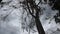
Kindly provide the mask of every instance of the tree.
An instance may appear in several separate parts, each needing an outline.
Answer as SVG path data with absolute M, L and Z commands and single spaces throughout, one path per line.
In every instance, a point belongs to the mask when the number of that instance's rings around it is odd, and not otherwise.
M 56 0 L 52 8 L 58 10 L 59 10 L 57 14 L 57 15 L 54 16 L 56 23 L 60 22 L 60 0 Z M 59 17 L 59 18 L 58 19 L 58 17 Z
M 41 13 L 41 9 L 38 5 L 41 1 L 36 5 L 35 0 L 24 0 L 22 3 L 26 6 L 27 6 L 28 11 L 32 17 L 34 17 L 37 29 L 39 34 L 45 34 L 44 28 L 43 27 L 39 18 L 40 17 L 39 14 Z
M 54 16 L 56 23 L 60 22 L 60 18 L 57 17 L 60 17 L 60 7 L 59 9 L 60 5 L 60 0 L 48 0 L 50 1 L 49 5 L 52 6 L 53 11 L 54 10 L 59 10 L 57 14 Z M 46 2 L 47 2 L 47 0 L 43 0 Z
M 0 0 L 0 4 L 1 2 L 3 0 Z

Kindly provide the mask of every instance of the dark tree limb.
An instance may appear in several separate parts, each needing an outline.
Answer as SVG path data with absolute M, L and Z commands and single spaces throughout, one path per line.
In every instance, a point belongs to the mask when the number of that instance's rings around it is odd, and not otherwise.
M 0 0 L 0 4 L 1 2 L 3 0 Z
M 36 12 L 37 10 L 36 15 L 36 16 L 35 20 L 37 29 L 39 33 L 40 34 L 45 34 L 45 32 L 42 25 L 40 20 L 39 17 L 39 11 L 40 11 L 36 6 Z
M 30 10 L 28 3 L 28 0 L 27 2 L 27 7 L 29 11 L 30 14 L 35 18 L 35 17 L 31 11 Z
M 39 5 L 40 4 L 42 0 L 40 0 L 38 4 L 36 5 Z
M 45 32 L 42 25 L 40 20 L 39 17 L 39 13 L 41 12 L 41 8 L 37 5 L 35 4 L 37 3 L 33 2 L 33 0 L 26 0 L 26 3 L 28 4 L 26 4 L 29 12 L 35 19 L 36 26 L 39 34 L 45 34 Z M 33 14 L 30 9 L 36 9 L 35 10 L 36 10 L 35 17 Z M 30 7 L 31 5 L 33 7 L 30 8 Z M 30 2 L 29 3 L 29 1 L 30 1 Z M 30 6 L 29 6 L 29 5 L 30 5 Z M 32 10 L 32 11 L 33 11 L 33 10 Z

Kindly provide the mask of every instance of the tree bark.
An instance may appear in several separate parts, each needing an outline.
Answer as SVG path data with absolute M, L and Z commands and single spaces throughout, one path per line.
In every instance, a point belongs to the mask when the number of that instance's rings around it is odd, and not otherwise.
M 29 12 L 32 16 L 33 17 L 35 18 L 36 26 L 39 34 L 45 34 L 45 32 L 43 28 L 39 18 L 40 8 L 38 8 L 38 7 L 34 1 L 32 0 L 31 0 L 28 2 L 28 1 L 29 0 L 25 0 L 27 1 L 27 9 L 28 7 Z M 30 6 L 34 6 L 30 8 L 32 9 L 33 9 L 33 8 L 36 10 L 36 16 L 32 14 L 34 13 L 31 13 L 34 12 L 34 10 L 31 10 L 33 11 L 31 12 L 31 11 L 29 7 L 28 3 L 30 4 Z
M 37 17 L 35 20 L 36 22 L 36 26 L 39 34 L 45 34 L 44 30 L 40 21 Z
M 36 16 L 35 20 L 37 29 L 39 34 L 45 34 L 45 32 L 41 23 L 39 17 L 39 11 L 37 9 Z

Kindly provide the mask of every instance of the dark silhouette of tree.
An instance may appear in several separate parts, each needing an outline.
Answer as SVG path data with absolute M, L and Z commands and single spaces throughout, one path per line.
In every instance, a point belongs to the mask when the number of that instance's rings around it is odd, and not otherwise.
M 44 30 L 43 27 L 39 18 L 39 15 L 41 13 L 41 8 L 38 5 L 36 5 L 35 0 L 25 0 L 22 2 L 25 6 L 27 6 L 28 11 L 32 17 L 34 17 L 35 19 L 36 26 L 39 34 L 45 34 L 45 32 Z M 39 3 L 40 3 L 41 1 Z M 35 12 L 37 12 L 35 13 Z M 20 3 L 21 3 L 21 2 Z M 34 14 L 35 14 L 35 15 Z
M 1 2 L 3 0 L 0 0 L 0 4 Z
M 54 16 L 56 23 L 60 22 L 60 18 L 57 17 L 60 17 L 60 0 L 55 0 L 54 6 L 51 8 L 54 9 L 59 10 L 57 14 L 57 15 Z
M 60 17 L 60 0 L 49 0 L 49 5 L 52 6 L 53 11 L 54 10 L 59 10 L 57 14 L 54 16 L 56 23 L 60 22 L 60 18 L 57 17 Z M 47 0 L 43 0 L 46 2 L 47 2 Z

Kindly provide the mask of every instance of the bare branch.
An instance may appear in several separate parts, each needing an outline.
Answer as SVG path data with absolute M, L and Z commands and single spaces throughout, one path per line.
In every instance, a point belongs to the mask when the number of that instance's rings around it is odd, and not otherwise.
M 7 15 L 3 17 L 3 21 L 5 21 L 5 20 L 12 12 L 13 11 L 9 12 L 9 14 L 7 14 Z
M 33 13 L 31 13 L 28 3 L 28 1 L 26 0 L 27 2 L 27 7 L 29 11 L 29 12 L 35 19 L 35 15 L 34 17 Z
M 42 0 L 39 0 L 39 3 L 36 5 L 39 5 L 40 4 Z

